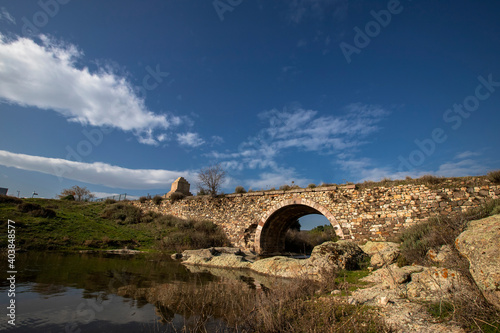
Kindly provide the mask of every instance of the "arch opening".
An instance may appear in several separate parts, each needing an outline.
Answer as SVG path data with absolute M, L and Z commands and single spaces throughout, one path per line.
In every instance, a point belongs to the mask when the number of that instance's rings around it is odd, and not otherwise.
M 336 233 L 339 237 L 343 238 L 343 234 L 339 225 L 331 213 L 323 207 L 307 200 L 299 199 L 294 199 L 276 206 L 267 213 L 260 221 L 255 237 L 255 249 L 260 254 L 269 255 L 283 253 L 285 250 L 285 240 L 287 231 L 293 223 L 304 216 L 312 214 L 319 214 L 325 216 L 334 228 Z

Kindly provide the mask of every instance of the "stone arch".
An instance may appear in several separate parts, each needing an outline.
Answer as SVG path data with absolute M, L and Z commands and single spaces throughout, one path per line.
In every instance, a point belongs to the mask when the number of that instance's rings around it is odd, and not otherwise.
M 337 235 L 343 239 L 344 235 L 342 230 L 339 224 L 329 210 L 315 202 L 304 198 L 292 198 L 284 201 L 274 206 L 262 216 L 256 230 L 255 239 L 255 251 L 260 254 L 278 253 L 284 251 L 285 239 L 285 235 L 290 225 L 294 220 L 306 215 L 313 214 L 320 214 L 325 216 L 330 222 L 334 228 Z

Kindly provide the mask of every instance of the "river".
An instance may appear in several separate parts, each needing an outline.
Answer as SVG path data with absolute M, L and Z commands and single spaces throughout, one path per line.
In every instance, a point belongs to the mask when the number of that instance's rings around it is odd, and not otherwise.
M 15 296 L 11 298 L 7 297 L 10 285 L 6 275 L 1 281 L 0 286 L 2 317 L 0 330 L 10 332 L 179 332 L 186 328 L 190 331 L 200 327 L 209 331 L 238 331 L 225 324 L 231 319 L 225 305 L 217 306 L 217 298 L 230 297 L 231 290 L 247 290 L 245 298 L 266 289 L 258 279 L 237 271 L 231 271 L 216 275 L 194 268 L 188 268 L 168 257 L 147 254 L 125 255 L 74 253 L 29 252 L 17 254 L 16 265 Z M 15 299 L 15 326 L 8 323 L 7 313 L 10 299 Z M 218 296 L 210 296 L 208 291 L 221 294 Z M 233 316 L 238 316 L 236 311 Z

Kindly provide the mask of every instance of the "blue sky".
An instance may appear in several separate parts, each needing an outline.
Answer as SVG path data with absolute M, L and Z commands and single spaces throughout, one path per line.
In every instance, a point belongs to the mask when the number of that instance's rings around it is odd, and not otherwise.
M 181 176 L 187 178 L 196 193 L 196 171 L 211 164 L 221 163 L 229 174 L 223 189 L 228 194 L 238 185 L 257 190 L 294 184 L 355 182 L 431 174 L 442 176 L 480 175 L 500 168 L 500 61 L 500 1 L 394 1 L 298 0 L 135 1 L 57 0 L 25 1 L 0 1 L 0 187 L 7 187 L 11 195 L 31 196 L 34 190 L 41 197 L 51 198 L 72 185 L 86 186 L 99 196 L 122 193 L 136 196 L 168 192 L 171 182 Z

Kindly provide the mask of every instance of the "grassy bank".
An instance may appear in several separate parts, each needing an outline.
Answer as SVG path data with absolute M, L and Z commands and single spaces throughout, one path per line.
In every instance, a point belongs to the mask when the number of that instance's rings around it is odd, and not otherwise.
M 81 250 L 127 248 L 145 250 L 160 250 L 168 252 L 180 251 L 184 249 L 227 245 L 228 243 L 224 235 L 213 223 L 205 221 L 183 220 L 170 216 L 164 216 L 152 213 L 144 214 L 137 208 L 127 203 L 110 201 L 104 202 L 84 202 L 47 199 L 22 199 L 6 196 L 0 196 L 0 248 L 7 248 L 7 221 L 12 220 L 16 222 L 16 246 L 23 250 Z

